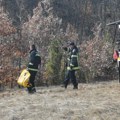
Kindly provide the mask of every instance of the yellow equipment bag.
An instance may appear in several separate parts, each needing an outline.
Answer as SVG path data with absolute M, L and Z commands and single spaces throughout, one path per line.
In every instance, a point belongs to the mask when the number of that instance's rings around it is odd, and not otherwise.
M 26 69 L 24 69 L 21 73 L 18 79 L 17 83 L 22 86 L 25 87 L 29 87 L 30 86 L 29 82 L 30 74 L 28 70 Z

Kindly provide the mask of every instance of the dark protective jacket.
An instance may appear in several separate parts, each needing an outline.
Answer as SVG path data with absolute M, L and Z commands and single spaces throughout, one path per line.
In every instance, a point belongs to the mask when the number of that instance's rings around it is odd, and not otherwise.
M 30 53 L 29 63 L 28 66 L 28 70 L 34 71 L 38 71 L 38 67 L 41 61 L 39 58 L 39 60 L 40 60 L 38 64 L 38 60 L 38 56 L 40 59 L 40 56 L 36 50 L 31 50 Z
M 68 60 L 67 65 L 67 70 L 78 70 L 79 69 L 78 62 L 78 49 L 75 45 L 73 48 L 68 50 L 69 52 L 69 56 L 67 62 Z

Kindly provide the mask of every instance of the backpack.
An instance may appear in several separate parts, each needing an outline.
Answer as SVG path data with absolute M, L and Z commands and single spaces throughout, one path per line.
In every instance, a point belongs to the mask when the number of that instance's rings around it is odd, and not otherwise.
M 35 62 L 37 65 L 41 64 L 41 58 L 39 54 L 38 53 L 37 51 L 35 57 Z

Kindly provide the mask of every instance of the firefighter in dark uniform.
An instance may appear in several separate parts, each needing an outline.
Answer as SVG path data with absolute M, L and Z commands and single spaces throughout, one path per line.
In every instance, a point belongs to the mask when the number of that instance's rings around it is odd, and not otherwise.
M 27 89 L 28 89 L 28 93 L 32 93 L 36 92 L 35 85 L 34 80 L 35 82 L 35 77 L 37 73 L 39 64 L 41 64 L 41 60 L 40 55 L 39 55 L 37 50 L 36 49 L 35 45 L 34 44 L 30 46 L 30 54 L 29 52 L 30 55 L 28 67 L 28 71 L 29 71 L 31 76 L 30 77 L 29 81 L 30 85 Z
M 79 69 L 78 64 L 78 49 L 74 43 L 75 42 L 72 42 L 69 44 L 70 48 L 69 49 L 65 47 L 64 48 L 63 46 L 64 50 L 68 51 L 69 57 L 68 55 L 67 62 L 67 66 L 66 64 L 67 68 L 67 72 L 64 82 L 64 86 L 66 89 L 70 80 L 71 80 L 74 86 L 73 89 L 78 89 L 78 82 L 77 82 L 75 74 L 76 70 L 78 70 Z

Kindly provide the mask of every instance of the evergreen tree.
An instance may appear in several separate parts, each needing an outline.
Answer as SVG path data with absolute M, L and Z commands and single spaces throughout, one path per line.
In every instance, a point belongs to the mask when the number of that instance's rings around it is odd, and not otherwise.
M 52 41 L 50 46 L 49 53 L 49 59 L 47 63 L 46 64 L 46 74 L 47 76 L 46 77 L 48 80 L 50 84 L 59 84 L 60 82 L 60 77 L 61 63 L 62 55 L 61 50 L 59 44 L 60 43 L 56 40 L 55 40 L 53 41 Z

